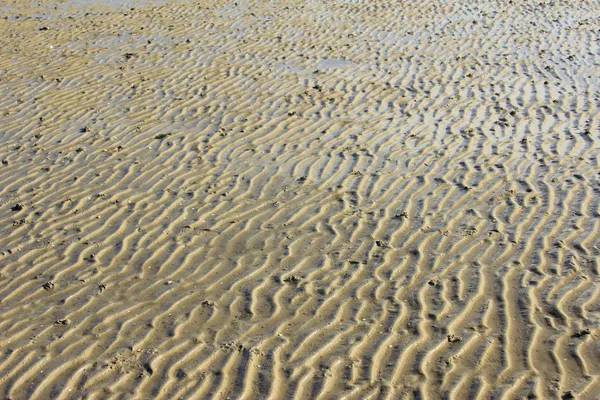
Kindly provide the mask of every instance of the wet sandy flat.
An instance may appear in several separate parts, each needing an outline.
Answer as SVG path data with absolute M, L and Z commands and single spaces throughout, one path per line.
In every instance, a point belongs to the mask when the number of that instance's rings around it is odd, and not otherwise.
M 600 7 L 596 1 L 440 1 L 301 1 L 19 0 L 0 3 L 0 398 L 15 399 L 240 399 L 447 399 L 600 399 Z

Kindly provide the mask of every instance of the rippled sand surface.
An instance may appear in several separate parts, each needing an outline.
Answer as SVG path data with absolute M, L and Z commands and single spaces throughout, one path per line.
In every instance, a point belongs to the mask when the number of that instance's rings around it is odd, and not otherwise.
M 600 7 L 596 1 L 433 1 L 141 1 L 18 1 L 0 2 L 0 395 L 12 399 L 145 399 L 264 398 L 433 399 L 600 398 L 600 98 Z

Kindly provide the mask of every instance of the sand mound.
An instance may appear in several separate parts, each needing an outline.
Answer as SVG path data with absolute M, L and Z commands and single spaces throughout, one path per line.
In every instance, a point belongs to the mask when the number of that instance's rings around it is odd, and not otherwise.
M 594 1 L 242 1 L 37 1 L 21 0 L 0 5 L 0 395 L 4 398 L 354 398 L 600 398 L 600 317 L 599 32 L 600 7 Z

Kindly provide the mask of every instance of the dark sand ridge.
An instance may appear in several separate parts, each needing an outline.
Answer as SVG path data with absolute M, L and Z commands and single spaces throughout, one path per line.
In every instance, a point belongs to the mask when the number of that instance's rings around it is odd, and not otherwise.
M 0 352 L 0 396 L 8 398 L 358 398 L 594 398 L 600 397 L 599 296 L 600 223 L 598 34 L 600 7 L 593 1 L 275 1 L 217 1 L 129 2 L 126 7 L 115 4 L 21 0 L 0 5 Z

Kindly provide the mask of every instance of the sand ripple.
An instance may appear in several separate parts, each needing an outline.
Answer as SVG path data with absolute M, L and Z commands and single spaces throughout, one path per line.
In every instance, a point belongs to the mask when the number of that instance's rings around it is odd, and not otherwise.
M 131 1 L 124 6 L 24 0 L 0 5 L 0 253 L 0 396 L 7 398 L 390 398 L 600 398 L 599 324 L 600 198 L 598 4 L 592 1 L 255 1 Z

